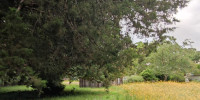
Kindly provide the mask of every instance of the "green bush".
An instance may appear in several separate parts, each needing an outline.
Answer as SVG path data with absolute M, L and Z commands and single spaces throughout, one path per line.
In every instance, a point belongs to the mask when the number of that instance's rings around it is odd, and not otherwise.
M 31 77 L 30 82 L 30 86 L 38 91 L 38 95 L 40 95 L 44 92 L 43 91 L 42 89 L 46 87 L 46 81 L 45 80 L 41 80 L 40 78 L 35 77 Z
M 126 79 L 124 83 L 128 83 L 139 82 L 143 82 L 144 80 L 145 79 L 141 76 L 137 75 L 133 75 L 125 77 Z
M 42 90 L 45 94 L 49 94 L 53 95 L 61 93 L 61 91 L 63 91 L 65 87 L 63 84 L 62 85 L 60 81 L 46 81 L 46 85 L 45 83 L 46 87 L 45 86 Z
M 158 81 L 165 81 L 165 75 L 161 73 L 156 73 L 155 75 L 157 79 L 158 77 Z M 168 75 L 166 82 L 167 81 L 170 79 Z
M 197 68 L 200 69 L 200 64 L 199 65 L 198 63 Z
M 170 77 L 169 77 L 171 81 L 184 82 L 185 81 L 184 74 L 173 74 L 175 75 L 170 75 Z
M 142 77 L 143 75 L 144 80 L 147 81 L 157 81 L 159 79 L 155 76 L 155 72 L 154 71 L 150 69 L 145 69 L 147 70 L 143 70 L 140 74 Z

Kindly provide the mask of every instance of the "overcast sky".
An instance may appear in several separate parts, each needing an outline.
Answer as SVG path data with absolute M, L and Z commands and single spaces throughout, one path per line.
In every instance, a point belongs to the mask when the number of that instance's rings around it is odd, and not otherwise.
M 170 35 L 174 36 L 177 40 L 177 41 L 181 46 L 185 39 L 190 39 L 190 41 L 195 42 L 192 44 L 193 48 L 196 48 L 199 52 L 200 50 L 200 0 L 191 0 L 191 2 L 189 2 L 188 6 L 184 8 L 179 10 L 177 14 L 175 16 L 181 21 L 174 26 L 178 28 L 174 30 L 176 31 L 171 32 L 165 35 Z M 134 35 L 131 36 L 134 43 L 141 41 L 143 41 L 143 42 L 148 40 L 149 41 L 153 40 L 152 38 L 144 39 L 146 38 L 140 39 Z M 124 20 L 122 20 L 122 33 L 126 32 L 127 30 L 127 29 L 126 25 L 123 25 L 126 21 Z
M 189 39 L 194 42 L 193 45 L 193 47 L 197 49 L 199 52 L 200 50 L 200 0 L 191 0 L 191 2 L 189 2 L 188 6 L 184 8 L 179 10 L 179 11 L 176 15 L 176 17 L 182 22 L 180 22 L 175 25 L 178 28 L 175 31 L 170 33 L 170 35 L 174 36 L 177 40 L 178 43 L 181 44 L 182 44 L 182 43 L 185 39 Z

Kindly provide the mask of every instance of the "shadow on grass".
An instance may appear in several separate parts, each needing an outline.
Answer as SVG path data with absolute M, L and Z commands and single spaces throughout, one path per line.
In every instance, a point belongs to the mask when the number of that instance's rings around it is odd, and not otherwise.
M 29 99 L 33 100 L 38 98 L 37 93 L 36 91 L 12 91 L 14 92 L 10 92 L 0 93 L 0 100 L 25 100 Z
M 114 86 L 110 88 L 110 93 L 108 94 L 105 90 L 104 88 L 81 88 L 77 85 L 67 85 L 64 90 L 64 91 L 59 94 L 55 95 L 56 94 L 50 95 L 46 95 L 44 94 L 39 97 L 37 93 L 37 91 L 35 91 L 31 88 L 27 88 L 26 86 L 16 86 L 4 87 L 0 88 L 0 100 L 135 100 L 135 99 L 128 95 L 128 93 L 122 89 Z
M 104 91 L 100 91 L 84 90 L 66 90 L 57 95 L 50 95 L 44 94 L 39 97 L 38 96 L 36 91 L 17 91 L 9 92 L 1 93 L 0 91 L 0 100 L 33 100 L 46 99 L 50 98 L 50 99 L 52 98 L 61 97 L 65 98 L 63 97 L 75 97 L 82 96 L 80 97 L 95 96 L 99 96 L 108 94 Z

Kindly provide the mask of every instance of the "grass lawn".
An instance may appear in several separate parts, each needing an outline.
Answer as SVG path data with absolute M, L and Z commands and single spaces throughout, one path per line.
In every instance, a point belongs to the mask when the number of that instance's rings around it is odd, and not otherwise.
M 28 88 L 25 86 L 14 86 L 4 87 L 0 87 L 0 100 L 25 100 L 29 99 L 34 100 L 134 100 L 132 96 L 129 96 L 128 92 L 127 92 L 118 86 L 112 86 L 109 93 L 106 93 L 104 88 L 79 88 L 78 84 L 72 84 L 70 85 L 66 85 L 66 87 L 63 93 L 60 94 L 62 95 L 52 96 L 51 95 L 40 97 L 42 98 L 38 98 L 37 95 L 33 89 L 29 88 Z M 73 88 L 75 88 L 74 92 L 72 92 Z

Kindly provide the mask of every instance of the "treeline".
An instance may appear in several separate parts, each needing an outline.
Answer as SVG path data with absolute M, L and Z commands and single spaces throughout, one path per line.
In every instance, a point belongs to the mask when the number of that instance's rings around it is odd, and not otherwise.
M 155 51 L 151 52 L 148 56 L 144 57 L 144 59 L 140 62 L 137 60 L 133 65 L 132 70 L 128 69 L 130 70 L 128 74 L 133 76 L 130 77 L 129 76 L 127 81 L 130 82 L 135 82 L 143 80 L 144 81 L 166 81 L 170 80 L 173 81 L 184 82 L 185 80 L 185 76 L 188 74 L 200 75 L 200 68 L 199 70 L 200 63 L 199 65 L 200 57 L 200 51 L 198 51 L 194 48 L 192 48 L 191 44 L 192 42 L 188 40 L 184 41 L 182 46 L 181 46 L 177 43 L 173 37 L 169 37 L 169 38 L 158 45 L 157 46 L 155 49 Z M 151 45 L 152 43 L 148 44 Z M 139 77 L 142 76 L 142 78 Z M 144 43 L 139 43 L 142 44 Z M 137 58 L 140 59 L 142 58 Z M 136 76 L 139 75 L 141 76 Z

